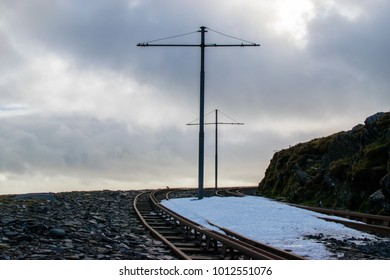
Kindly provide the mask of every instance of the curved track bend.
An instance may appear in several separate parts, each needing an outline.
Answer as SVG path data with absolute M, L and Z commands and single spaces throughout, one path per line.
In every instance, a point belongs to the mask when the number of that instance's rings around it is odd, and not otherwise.
M 172 251 L 177 256 L 182 259 L 198 259 L 202 260 L 213 259 L 251 259 L 282 260 L 291 259 L 298 260 L 303 258 L 294 254 L 251 240 L 217 225 L 212 225 L 227 233 L 225 234 L 204 227 L 174 212 L 160 204 L 159 201 L 169 195 L 172 192 L 168 190 L 158 190 L 156 191 L 147 191 L 140 194 L 134 199 L 134 208 L 140 219 L 147 229 L 155 236 L 164 242 Z

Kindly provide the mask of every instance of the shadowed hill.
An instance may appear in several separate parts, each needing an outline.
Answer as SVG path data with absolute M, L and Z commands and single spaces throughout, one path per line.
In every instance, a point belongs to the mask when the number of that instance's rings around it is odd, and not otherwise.
M 326 137 L 314 139 L 306 143 L 302 143 L 275 153 L 266 171 L 265 176 L 259 184 L 258 194 L 272 198 L 281 197 L 290 202 L 322 207 L 347 209 L 377 214 L 390 215 L 390 125 L 390 112 L 385 113 L 378 113 L 367 118 L 364 123 L 356 126 L 351 130 L 337 133 Z

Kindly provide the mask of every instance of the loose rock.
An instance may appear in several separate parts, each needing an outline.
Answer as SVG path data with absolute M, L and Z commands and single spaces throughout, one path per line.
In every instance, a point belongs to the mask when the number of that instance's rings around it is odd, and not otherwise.
M 0 260 L 29 260 L 33 259 L 46 260 L 88 260 L 106 259 L 104 260 L 147 259 L 157 260 L 168 259 L 176 259 L 166 247 L 149 235 L 138 219 L 132 206 L 133 200 L 139 191 L 94 191 L 92 192 L 73 192 L 41 194 L 34 194 L 11 196 L 0 196 Z
M 51 229 L 50 232 L 49 231 L 51 237 L 56 238 L 64 238 L 66 235 L 66 231 L 62 229 L 53 228 L 55 229 Z

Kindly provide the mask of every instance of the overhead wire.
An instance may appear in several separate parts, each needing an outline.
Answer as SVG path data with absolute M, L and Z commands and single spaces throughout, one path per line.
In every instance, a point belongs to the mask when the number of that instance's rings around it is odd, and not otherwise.
M 143 42 L 143 43 L 140 44 L 147 44 L 170 39 L 181 37 L 193 34 L 199 32 L 199 30 L 195 31 L 194 31 L 181 34 L 175 35 L 170 36 L 152 40 Z M 226 37 L 233 39 L 250 44 L 256 45 L 256 43 L 234 36 L 230 35 L 227 34 L 216 30 L 208 27 L 206 27 L 206 29 L 213 32 Z
M 226 114 L 219 110 L 217 111 L 222 114 L 231 120 L 237 123 L 241 123 L 239 122 Z
M 228 118 L 236 124 L 244 124 L 240 122 L 239 122 L 226 114 L 223 112 L 219 110 L 217 110 L 217 111 L 223 115 Z M 195 122 L 199 120 L 199 118 L 196 119 L 186 124 L 187 125 L 198 125 L 198 123 L 194 124 Z M 214 113 L 216 110 L 213 110 L 203 116 L 206 117 L 212 113 Z M 227 122 L 226 124 L 228 124 Z M 231 124 L 233 124 L 232 122 Z
M 144 42 L 141 44 L 147 44 L 160 41 L 165 40 L 167 40 L 180 37 L 186 36 L 191 34 L 198 33 L 198 31 L 192 31 L 194 32 L 190 32 L 182 34 L 174 35 L 153 40 Z
M 230 38 L 243 42 L 255 45 L 256 43 L 240 38 L 226 34 L 216 30 L 212 29 L 208 27 L 207 26 L 207 30 L 209 30 L 216 33 L 226 37 Z
M 198 118 L 194 120 L 186 124 L 189 125 L 190 125 L 199 120 L 201 118 Z M 214 110 L 213 110 L 208 113 L 203 116 L 206 117 L 212 113 L 216 111 Z

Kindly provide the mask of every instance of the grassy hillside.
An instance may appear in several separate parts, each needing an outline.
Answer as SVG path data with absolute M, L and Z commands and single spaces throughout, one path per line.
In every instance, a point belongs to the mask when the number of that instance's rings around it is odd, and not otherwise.
M 302 143 L 275 153 L 266 171 L 265 176 L 259 184 L 258 194 L 269 197 L 282 197 L 290 202 L 323 207 L 339 208 L 372 213 L 390 215 L 390 125 L 390 112 L 385 113 L 378 113 L 366 119 L 363 125 L 357 125 L 352 130 L 312 140 L 306 143 Z

